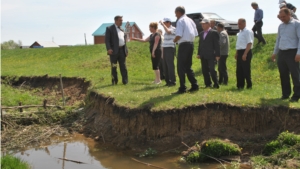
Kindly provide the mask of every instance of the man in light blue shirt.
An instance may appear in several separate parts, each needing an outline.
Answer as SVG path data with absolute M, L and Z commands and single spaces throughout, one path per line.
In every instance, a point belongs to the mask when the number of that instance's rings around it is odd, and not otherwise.
M 256 44 L 264 43 L 262 44 L 266 44 L 266 42 L 262 34 L 262 29 L 263 23 L 262 18 L 263 20 L 263 10 L 259 8 L 257 3 L 255 2 L 254 1 L 251 5 L 254 10 L 255 10 L 254 21 L 255 25 L 253 26 L 252 30 L 254 34 L 254 38 L 255 36 L 258 40 L 258 43 Z
M 290 75 L 291 75 L 294 87 L 293 89 L 294 93 L 289 101 L 294 102 L 298 102 L 300 95 L 300 64 L 299 66 L 300 58 L 300 22 L 292 18 L 289 8 L 284 8 L 280 10 L 279 17 L 281 19 L 282 23 L 279 25 L 277 38 L 273 56 L 272 58 L 274 62 L 277 54 L 278 56 L 277 62 L 280 75 L 281 84 L 282 90 L 282 95 L 281 99 L 288 99 L 291 94 Z
M 180 82 L 180 86 L 178 91 L 173 94 L 181 94 L 186 92 L 185 80 L 185 76 L 186 74 L 191 84 L 191 88 L 187 91 L 192 92 L 199 90 L 199 87 L 196 80 L 194 72 L 191 67 L 192 65 L 192 57 L 194 49 L 194 40 L 196 35 L 197 37 L 198 33 L 194 21 L 185 15 L 185 8 L 182 6 L 180 6 L 175 9 L 175 13 L 178 20 L 176 25 L 176 29 L 175 34 L 176 36 L 173 42 L 179 44 L 178 51 L 177 66 L 177 70 Z

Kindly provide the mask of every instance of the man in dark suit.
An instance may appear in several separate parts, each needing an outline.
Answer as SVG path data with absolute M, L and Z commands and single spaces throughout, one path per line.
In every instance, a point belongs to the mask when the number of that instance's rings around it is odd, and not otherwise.
M 219 87 L 218 81 L 217 78 L 217 73 L 215 69 L 215 66 L 217 62 L 220 58 L 220 51 L 219 36 L 218 32 L 210 28 L 210 21 L 207 19 L 203 19 L 201 23 L 202 25 L 203 30 L 200 34 L 199 37 L 199 41 L 198 54 L 197 58 L 201 59 L 202 72 L 204 77 L 204 81 L 206 88 L 211 87 L 212 87 L 212 84 L 211 79 L 214 83 L 213 87 L 218 89 Z
M 126 36 L 123 29 L 121 28 L 123 19 L 122 20 L 122 16 L 117 16 L 114 18 L 115 24 L 112 25 L 106 28 L 105 39 L 106 46 L 108 55 L 110 56 L 111 67 L 112 81 L 112 85 L 116 85 L 118 82 L 117 67 L 117 63 L 118 61 L 119 65 L 122 77 L 122 82 L 125 86 L 128 82 L 128 75 L 126 65 L 126 58 L 128 54 L 128 52 L 126 44 Z

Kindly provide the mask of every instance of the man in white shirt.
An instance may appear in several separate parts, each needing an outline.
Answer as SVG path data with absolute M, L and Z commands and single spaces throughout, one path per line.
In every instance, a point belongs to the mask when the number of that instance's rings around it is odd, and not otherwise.
M 236 68 L 237 88 L 239 89 L 243 89 L 245 85 L 245 79 L 247 83 L 247 89 L 251 89 L 252 87 L 251 72 L 251 68 L 252 50 L 254 39 L 254 35 L 252 31 L 246 28 L 246 20 L 242 18 L 238 20 L 238 26 L 240 30 L 240 31 L 237 36 L 236 47 L 236 51 L 235 58 L 237 61 Z
M 161 20 L 160 23 L 164 28 L 165 32 L 164 36 L 164 40 L 162 44 L 163 52 L 163 60 L 164 60 L 163 64 L 163 68 L 165 76 L 166 86 L 170 86 L 168 87 L 174 86 L 176 85 L 175 68 L 174 62 L 175 50 L 175 44 L 173 41 L 175 37 L 175 32 L 176 28 L 171 25 L 171 19 L 169 18 L 164 18 L 162 22 Z
M 128 75 L 126 65 L 126 57 L 128 54 L 128 52 L 126 44 L 126 36 L 124 33 L 123 29 L 121 28 L 123 19 L 122 20 L 122 16 L 117 16 L 114 18 L 115 22 L 116 23 L 106 28 L 105 38 L 105 42 L 107 50 L 107 54 L 110 56 L 111 68 L 112 81 L 112 85 L 116 85 L 118 82 L 117 67 L 117 63 L 119 63 L 119 65 L 122 77 L 122 82 L 125 86 L 128 82 Z
M 176 36 L 173 42 L 179 44 L 178 50 L 177 67 L 177 71 L 179 78 L 180 82 L 180 86 L 178 90 L 175 94 L 180 94 L 185 93 L 187 88 L 185 85 L 185 76 L 186 74 L 191 84 L 191 88 L 187 91 L 192 92 L 199 90 L 199 88 L 194 72 L 191 67 L 192 65 L 192 57 L 194 49 L 194 42 L 195 36 L 199 36 L 194 21 L 185 15 L 185 8 L 182 6 L 180 6 L 175 9 L 175 13 L 178 20 L 176 26 L 176 33 L 175 31 Z

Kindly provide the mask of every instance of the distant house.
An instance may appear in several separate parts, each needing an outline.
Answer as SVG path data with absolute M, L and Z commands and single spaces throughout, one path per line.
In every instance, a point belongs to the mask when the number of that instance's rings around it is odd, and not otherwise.
M 31 48 L 49 48 L 58 47 L 60 46 L 55 43 L 51 41 L 37 41 L 33 43 L 30 47 Z
M 140 29 L 135 22 L 125 22 L 127 23 L 123 23 L 121 27 L 124 31 L 127 36 L 127 41 L 133 40 L 132 39 L 133 37 L 138 38 L 142 38 L 144 34 L 143 33 Z M 115 23 L 104 23 L 92 34 L 94 37 L 94 44 L 101 44 L 105 43 L 105 36 L 106 28 L 114 24 Z

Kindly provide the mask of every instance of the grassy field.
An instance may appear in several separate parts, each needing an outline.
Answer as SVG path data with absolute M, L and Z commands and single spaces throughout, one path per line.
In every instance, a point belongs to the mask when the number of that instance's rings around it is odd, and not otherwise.
M 276 38 L 275 34 L 264 35 L 267 42 L 266 46 L 256 45 L 253 50 L 252 68 L 253 90 L 236 90 L 235 66 L 236 62 L 234 58 L 236 37 L 230 37 L 231 45 L 231 50 L 227 62 L 229 74 L 229 82 L 228 86 L 221 86 L 220 89 L 204 89 L 204 83 L 201 71 L 200 62 L 196 57 L 196 52 L 198 44 L 198 39 L 196 39 L 193 63 L 193 69 L 196 73 L 196 77 L 201 88 L 197 93 L 188 93 L 181 95 L 172 95 L 171 93 L 177 91 L 179 84 L 174 87 L 164 87 L 164 83 L 157 85 L 152 84 L 154 76 L 151 65 L 149 50 L 149 44 L 145 43 L 131 42 L 128 43 L 129 51 L 129 55 L 127 59 L 127 64 L 129 76 L 129 85 L 118 84 L 117 86 L 111 86 L 110 64 L 109 59 L 106 53 L 105 45 L 66 47 L 51 49 L 34 49 L 2 50 L 2 76 L 39 76 L 47 74 L 50 76 L 57 76 L 61 74 L 68 77 L 83 77 L 92 82 L 91 89 L 106 96 L 114 97 L 117 104 L 132 108 L 140 108 L 152 106 L 152 110 L 156 110 L 177 108 L 208 103 L 223 103 L 241 106 L 259 107 L 264 106 L 276 106 L 280 105 L 292 107 L 300 108 L 300 103 L 290 103 L 287 101 L 282 101 L 278 99 L 281 95 L 281 90 L 278 70 L 276 64 L 270 60 Z M 3 93 L 7 88 L 3 87 Z M 122 79 L 120 73 L 118 78 Z M 190 86 L 189 81 L 186 86 Z

